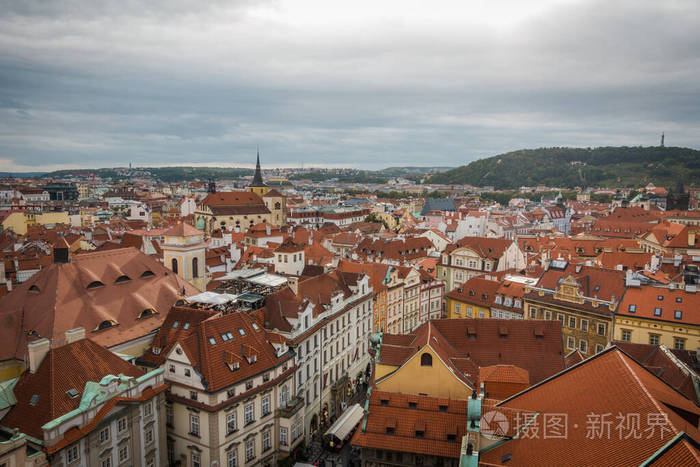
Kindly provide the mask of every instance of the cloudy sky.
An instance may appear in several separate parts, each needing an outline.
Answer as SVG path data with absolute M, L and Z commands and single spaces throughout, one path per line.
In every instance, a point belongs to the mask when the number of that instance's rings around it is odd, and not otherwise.
M 300 0 L 290 1 L 77 0 L 69 1 L 0 0 L 0 170 L 31 170 L 79 167 L 182 165 L 251 165 L 259 144 L 264 166 L 344 166 L 378 168 L 393 165 L 454 165 L 511 150 L 547 146 L 656 145 L 663 130 L 668 144 L 700 148 L 700 2 L 696 0 L 611 0 L 357 1 Z

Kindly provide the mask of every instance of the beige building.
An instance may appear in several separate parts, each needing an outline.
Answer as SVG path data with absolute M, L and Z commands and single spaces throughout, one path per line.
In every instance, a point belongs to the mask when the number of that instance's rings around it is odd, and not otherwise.
M 150 353 L 163 356 L 165 376 L 170 385 L 166 418 L 168 433 L 168 458 L 171 465 L 178 462 L 184 466 L 211 466 L 276 465 L 277 461 L 286 457 L 303 440 L 303 404 L 293 396 L 295 365 L 282 336 L 265 332 L 248 314 L 237 312 L 225 315 L 208 315 L 201 310 L 173 309 L 156 339 Z
M 203 232 L 185 223 L 181 223 L 163 233 L 163 242 L 161 246 L 164 265 L 169 268 L 175 273 L 201 291 L 205 291 L 207 280 L 205 273 L 205 255 L 206 245 Z

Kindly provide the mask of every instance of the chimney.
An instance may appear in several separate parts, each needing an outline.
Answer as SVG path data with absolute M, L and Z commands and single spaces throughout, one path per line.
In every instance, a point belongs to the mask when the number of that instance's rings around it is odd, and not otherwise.
M 66 344 L 82 340 L 84 339 L 86 335 L 85 328 L 81 327 L 77 327 L 66 331 L 65 334 L 65 340 Z
M 271 235 L 271 230 L 269 222 L 268 224 L 267 222 L 265 226 L 266 230 L 266 235 L 269 236 Z
M 31 373 L 35 373 L 39 367 L 42 361 L 50 349 L 50 341 L 46 338 L 41 338 L 41 339 L 28 343 L 28 357 L 29 361 L 28 363 L 29 369 Z
M 288 277 L 288 285 L 295 295 L 298 295 L 298 277 Z
M 694 246 L 695 244 L 695 238 L 696 232 L 694 231 L 689 231 L 688 234 L 688 246 Z
M 69 246 L 65 239 L 66 238 L 59 238 L 57 242 L 54 245 L 53 249 L 54 259 L 54 263 L 59 264 L 66 264 L 70 262 L 70 253 Z

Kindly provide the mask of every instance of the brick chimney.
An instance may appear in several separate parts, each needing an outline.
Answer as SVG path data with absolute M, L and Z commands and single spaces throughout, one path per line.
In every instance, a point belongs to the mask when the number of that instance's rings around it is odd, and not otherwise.
M 288 285 L 295 295 L 298 295 L 298 277 L 288 277 Z
M 46 338 L 41 338 L 28 344 L 28 366 L 31 373 L 36 373 L 41 363 L 46 355 L 50 349 L 50 341 Z

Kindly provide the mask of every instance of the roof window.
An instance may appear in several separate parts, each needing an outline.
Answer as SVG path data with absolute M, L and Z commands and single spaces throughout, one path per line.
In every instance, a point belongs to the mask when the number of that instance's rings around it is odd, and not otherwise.
M 139 319 L 150 317 L 156 313 L 154 309 L 153 308 L 149 308 L 142 311 L 139 316 Z
M 129 276 L 125 275 L 120 275 L 115 281 L 115 283 L 119 283 L 126 282 L 131 280 Z
M 190 326 L 190 323 L 188 322 L 186 322 L 183 327 L 184 330 L 188 330 Z
M 636 311 L 636 304 L 630 304 L 628 308 L 628 312 L 631 313 L 635 313 Z
M 216 345 L 216 341 L 214 337 L 209 337 L 209 341 L 211 345 Z
M 659 301 L 663 301 L 664 297 L 663 295 L 658 295 L 658 297 L 657 297 Z
M 89 283 L 87 287 L 87 289 L 91 289 L 104 286 L 104 284 L 100 281 L 94 281 L 90 283 Z
M 662 314 L 662 308 L 658 307 L 657 306 L 654 310 L 654 315 L 660 317 Z
M 175 321 L 173 324 L 172 328 L 175 329 L 177 329 L 179 324 L 179 321 Z
M 674 313 L 674 318 L 679 320 L 682 319 L 682 311 L 680 310 L 675 310 Z
M 151 277 L 155 275 L 151 270 L 146 270 L 139 276 L 142 278 Z
M 245 336 L 245 331 L 241 328 L 238 329 L 238 330 L 241 336 Z
M 38 286 L 34 285 L 31 285 L 28 290 L 31 292 L 36 293 L 40 293 L 40 290 Z
M 78 398 L 77 397 L 81 394 L 74 388 L 72 388 L 67 391 L 66 392 L 67 395 L 72 399 Z
M 677 303 L 682 303 L 682 297 L 676 297 L 676 299 L 675 299 Z

